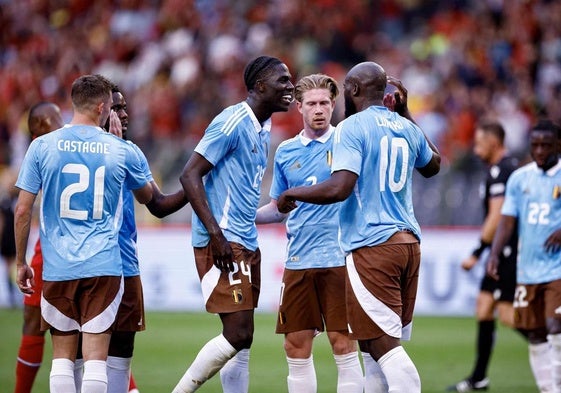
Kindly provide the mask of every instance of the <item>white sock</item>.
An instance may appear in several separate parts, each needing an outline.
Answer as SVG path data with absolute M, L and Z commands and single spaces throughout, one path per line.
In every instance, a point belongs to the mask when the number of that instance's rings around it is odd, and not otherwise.
M 223 393 L 247 393 L 249 389 L 249 357 L 250 353 L 249 349 L 242 349 L 223 366 L 220 371 L 220 375 Z
M 363 393 L 363 377 L 362 368 L 358 356 L 358 352 L 351 352 L 351 353 L 340 355 L 334 355 L 335 362 L 338 370 L 338 374 L 337 393 Z
M 84 362 L 84 370 L 82 386 L 81 393 L 107 393 L 107 370 L 106 361 L 100 360 L 89 360 Z
M 378 362 L 387 380 L 389 389 L 388 391 L 392 393 L 421 393 L 421 384 L 419 375 L 414 364 L 402 346 L 394 348 L 382 356 Z
M 130 369 L 132 358 L 127 358 L 108 356 L 107 361 L 107 378 L 108 384 L 107 393 L 128 393 L 130 374 Z
M 550 344 L 546 341 L 545 343 L 535 344 L 529 344 L 529 361 L 535 380 L 540 392 L 552 392 L 552 368 L 550 354 Z
M 552 369 L 553 391 L 555 393 L 561 393 L 561 334 L 555 334 L 553 335 L 548 335 L 548 341 L 550 345 L 550 353 Z
M 56 393 L 56 392 L 73 393 L 76 391 L 74 381 L 74 363 L 70 359 L 62 358 L 57 358 L 52 360 L 52 364 L 50 374 L 49 384 L 51 392 Z
M 190 393 L 196 391 L 201 385 L 215 374 L 219 369 L 223 367 L 226 362 L 235 355 L 237 351 L 225 338 L 222 334 L 208 341 L 199 352 L 197 356 L 174 389 L 171 393 Z
M 370 354 L 366 352 L 362 352 L 362 356 L 364 367 L 365 380 L 364 383 L 364 393 L 388 393 L 388 384 L 386 380 L 385 376 L 381 368 L 378 363 L 374 360 Z
M 317 383 L 315 370 L 313 360 L 313 354 L 309 358 L 305 359 L 291 358 L 287 357 L 287 359 L 289 374 L 287 378 L 288 392 L 291 393 L 316 393 L 317 389 Z
M 74 363 L 74 380 L 76 389 L 76 393 L 81 393 L 81 389 L 83 376 L 83 366 L 84 362 L 83 358 L 79 359 L 76 359 Z

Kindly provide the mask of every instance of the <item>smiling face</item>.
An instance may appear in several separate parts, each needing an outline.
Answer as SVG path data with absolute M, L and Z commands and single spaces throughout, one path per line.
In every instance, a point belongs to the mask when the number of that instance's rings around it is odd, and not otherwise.
M 335 101 L 331 99 L 331 92 L 327 89 L 320 88 L 316 89 L 313 89 L 303 92 L 302 98 L 302 102 L 297 101 L 296 103 L 299 111 L 303 116 L 304 128 L 304 135 L 309 138 L 313 139 L 319 137 L 325 133 L 329 128 L 333 111 L 335 106 Z
M 270 113 L 279 112 L 287 112 L 294 97 L 294 87 L 291 81 L 291 75 L 286 64 L 279 64 L 275 66 L 261 78 L 256 83 L 256 87 L 260 90 L 261 94 L 260 101 Z

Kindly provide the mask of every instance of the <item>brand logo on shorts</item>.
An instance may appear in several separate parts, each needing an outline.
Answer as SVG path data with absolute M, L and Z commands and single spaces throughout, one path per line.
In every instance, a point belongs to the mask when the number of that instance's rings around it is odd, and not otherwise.
M 232 294 L 233 300 L 235 304 L 239 304 L 243 302 L 243 297 L 242 290 L 240 289 L 234 289 L 232 292 Z

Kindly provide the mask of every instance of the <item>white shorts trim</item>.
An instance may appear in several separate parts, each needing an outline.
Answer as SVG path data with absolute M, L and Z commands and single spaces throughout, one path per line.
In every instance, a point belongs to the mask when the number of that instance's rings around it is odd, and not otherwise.
M 204 304 L 206 304 L 210 297 L 214 289 L 218 284 L 221 272 L 217 267 L 213 265 L 209 271 L 205 274 L 201 280 L 202 292 L 204 300 Z
M 352 289 L 360 305 L 370 319 L 374 322 L 389 336 L 401 339 L 402 335 L 402 328 L 401 317 L 372 294 L 363 284 L 357 271 L 352 257 L 352 253 L 349 253 L 346 259 L 346 266 Z

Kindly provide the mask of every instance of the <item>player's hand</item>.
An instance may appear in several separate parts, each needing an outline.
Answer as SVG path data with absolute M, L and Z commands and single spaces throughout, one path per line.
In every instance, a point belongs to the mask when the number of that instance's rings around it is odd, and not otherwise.
M 409 110 L 407 105 L 408 101 L 408 92 L 400 80 L 392 76 L 387 76 L 387 83 L 396 87 L 397 90 L 393 94 L 389 93 L 384 96 L 383 102 L 386 107 L 391 110 L 396 112 L 402 116 L 407 117 L 407 115 Z
M 110 111 L 109 124 L 109 132 L 114 135 L 120 138 L 122 138 L 122 125 L 117 113 L 113 110 Z
M 25 294 L 32 294 L 35 292 L 33 288 L 35 286 L 34 275 L 33 271 L 29 265 L 27 263 L 23 264 L 18 264 L 17 269 L 17 273 L 16 282 L 21 292 Z
M 286 191 L 282 193 L 277 202 L 277 207 L 279 212 L 286 214 L 295 209 L 297 206 L 295 199 L 287 195 Z
M 221 232 L 220 234 L 216 235 L 211 235 L 210 240 L 211 247 L 213 254 L 214 261 L 214 265 L 222 272 L 234 272 L 234 261 L 233 252 L 230 244 Z
M 549 236 L 544 244 L 544 246 L 547 252 L 552 254 L 555 253 L 559 252 L 561 249 L 561 229 L 558 230 L 554 232 Z
M 461 266 L 465 271 L 469 271 L 477 264 L 478 260 L 479 259 L 472 255 L 470 255 L 470 256 L 462 261 Z
M 487 275 L 494 279 L 498 281 L 500 277 L 499 276 L 498 272 L 499 260 L 498 256 L 491 254 L 488 259 L 486 265 L 486 271 Z

